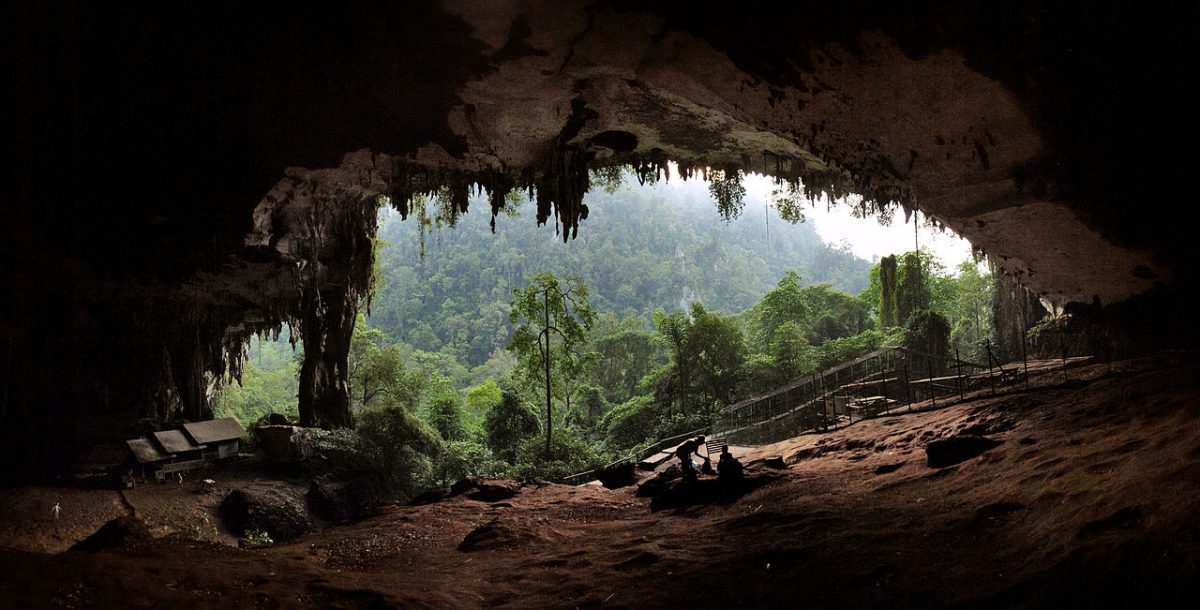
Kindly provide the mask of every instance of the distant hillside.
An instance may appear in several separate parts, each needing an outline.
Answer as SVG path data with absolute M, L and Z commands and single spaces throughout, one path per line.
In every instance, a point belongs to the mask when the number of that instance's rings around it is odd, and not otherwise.
M 653 309 L 682 310 L 691 301 L 701 301 L 708 308 L 733 313 L 749 308 L 789 270 L 796 270 L 806 283 L 828 282 L 840 290 L 856 294 L 867 286 L 869 263 L 847 251 L 822 243 L 811 224 L 786 224 L 771 208 L 769 224 L 762 204 L 751 202 L 740 218 L 727 223 L 720 218 L 706 190 L 689 184 L 685 188 L 624 186 L 612 194 L 597 190 L 586 197 L 591 212 L 575 239 L 564 244 L 551 227 L 536 227 L 533 205 L 527 202 L 512 215 L 498 217 L 495 235 L 490 232 L 488 207 L 482 199 L 473 201 L 470 213 L 460 218 L 454 228 L 429 228 L 424 240 L 425 256 L 421 257 L 420 221 L 411 217 L 405 222 L 389 210 L 381 220 L 380 238 L 387 243 L 378 258 L 381 283 L 369 321 L 395 341 L 402 341 L 422 350 L 447 352 L 469 365 L 478 365 L 509 339 L 508 304 L 514 288 L 524 286 L 532 276 L 545 272 L 582 275 L 591 290 L 591 302 L 598 311 L 648 319 Z

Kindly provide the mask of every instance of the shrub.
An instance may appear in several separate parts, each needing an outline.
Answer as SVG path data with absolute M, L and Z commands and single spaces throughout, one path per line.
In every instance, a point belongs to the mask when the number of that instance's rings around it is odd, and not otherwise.
M 399 407 L 367 408 L 359 412 L 355 430 L 337 430 L 319 433 L 317 439 L 317 448 L 326 458 L 335 472 L 369 477 L 377 482 L 392 496 L 409 497 L 415 493 L 422 481 L 427 480 L 432 470 L 431 459 L 439 454 L 441 442 L 436 432 L 406 409 Z
M 523 479 L 541 479 L 556 480 L 603 465 L 603 457 L 573 431 L 569 428 L 557 430 L 553 433 L 549 456 L 546 455 L 545 438 L 533 437 L 529 438 L 522 443 L 515 472 L 517 477 Z
M 434 479 L 444 487 L 464 479 L 476 477 L 487 478 L 500 478 L 506 475 L 506 464 L 495 459 L 492 453 L 487 447 L 475 442 L 465 440 L 463 441 L 452 441 L 445 443 L 435 463 L 433 473 Z
M 497 457 L 511 463 L 516 461 L 519 448 L 524 440 L 537 433 L 540 428 L 540 422 L 537 414 L 529 405 L 524 402 L 519 394 L 511 388 L 504 388 L 501 401 L 487 413 L 485 420 L 485 429 L 488 446 Z

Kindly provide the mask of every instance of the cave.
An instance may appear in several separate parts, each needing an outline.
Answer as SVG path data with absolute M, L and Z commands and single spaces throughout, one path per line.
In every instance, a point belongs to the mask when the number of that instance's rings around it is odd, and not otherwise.
M 475 3 L 455 0 L 348 5 L 102 5 L 79 2 L 13 4 L 0 28 L 8 85 L 1 112 L 9 160 L 0 187 L 0 438 L 7 456 L 0 479 L 10 483 L 58 480 L 108 458 L 114 444 L 165 422 L 211 418 L 210 389 L 240 367 L 247 340 L 289 328 L 305 347 L 298 406 L 302 425 L 337 429 L 351 424 L 346 367 L 357 302 L 369 295 L 377 210 L 390 205 L 407 217 L 414 198 L 443 192 L 453 214 L 499 214 L 513 191 L 534 194 L 538 221 L 565 241 L 587 230 L 589 169 L 626 166 L 646 180 L 677 180 L 723 172 L 756 172 L 833 199 L 858 194 L 863 214 L 922 214 L 970 240 L 1010 277 L 1016 300 L 1041 297 L 1109 336 L 1113 358 L 1194 345 L 1195 257 L 1186 211 L 1195 199 L 1186 177 L 1196 161 L 1187 142 L 1197 116 L 1185 91 L 1196 50 L 1195 7 L 1079 2 L 770 3 L 742 6 L 600 1 Z M 485 190 L 491 209 L 469 209 L 469 195 Z

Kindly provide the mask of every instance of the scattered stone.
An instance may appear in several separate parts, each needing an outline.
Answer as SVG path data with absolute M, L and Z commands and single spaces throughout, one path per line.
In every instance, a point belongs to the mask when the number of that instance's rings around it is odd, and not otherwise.
M 1001 444 L 999 441 L 976 435 L 960 435 L 930 442 L 926 447 L 929 468 L 941 468 L 961 463 L 966 460 L 977 456 Z

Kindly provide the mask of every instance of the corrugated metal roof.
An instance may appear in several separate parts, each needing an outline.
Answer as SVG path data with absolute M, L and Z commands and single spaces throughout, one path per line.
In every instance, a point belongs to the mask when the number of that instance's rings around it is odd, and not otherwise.
M 199 450 L 199 446 L 186 436 L 180 430 L 168 430 L 153 433 L 154 437 L 163 448 L 169 453 L 180 453 Z
M 157 447 L 149 439 L 143 438 L 126 440 L 128 447 L 138 462 L 142 464 L 150 463 L 165 460 L 168 456 L 159 451 Z
M 243 430 L 235 418 L 230 417 L 200 422 L 183 424 L 183 428 L 196 443 L 207 444 L 241 439 L 243 435 Z

